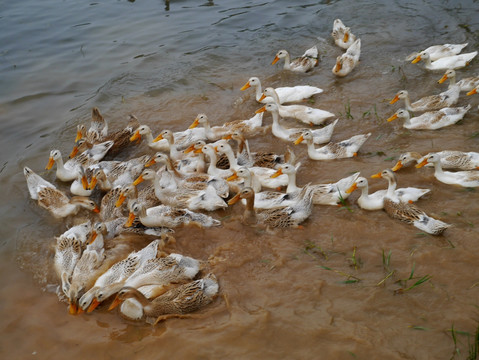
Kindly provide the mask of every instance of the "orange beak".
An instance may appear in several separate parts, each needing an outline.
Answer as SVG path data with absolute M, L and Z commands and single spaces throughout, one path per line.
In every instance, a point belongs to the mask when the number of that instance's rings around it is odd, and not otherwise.
M 145 164 L 145 167 L 149 167 L 155 164 L 156 164 L 156 162 L 154 158 L 153 158 Z
M 87 243 L 87 245 L 89 245 L 93 243 L 97 237 L 98 234 L 97 233 L 94 229 L 91 234 L 91 236 Z
M 232 135 L 230 134 L 223 136 L 222 139 L 228 140 L 232 139 Z
M 97 308 L 100 303 L 96 298 L 93 298 L 93 299 L 87 311 L 89 313 L 93 311 L 93 310 Z
M 272 63 L 272 65 L 273 65 L 281 59 L 277 56 L 276 55 Z
M 216 145 L 214 148 L 215 152 L 218 152 L 218 148 Z
M 390 102 L 390 104 L 393 104 L 399 100 L 399 96 L 397 94 Z
M 71 158 L 75 157 L 78 152 L 79 151 L 78 146 L 75 145 L 72 150 L 69 156 L 69 158 Z
M 130 141 L 141 140 L 141 135 L 138 129 L 130 138 Z
M 267 96 L 263 93 L 259 100 L 259 102 L 263 101 L 266 97 Z M 260 111 L 263 112 L 267 109 L 262 110 L 264 111 Z M 258 113 L 258 111 L 255 112 Z
M 55 161 L 52 156 L 51 158 L 50 156 L 49 161 L 46 167 L 46 170 L 50 170 L 52 168 Z
M 77 307 L 77 314 L 81 314 L 85 312 L 84 311 L 81 307 Z
M 70 301 L 69 306 L 69 314 L 74 315 L 78 314 L 77 313 L 77 305 L 74 303 Z
M 232 181 L 238 179 L 238 176 L 236 171 L 232 174 L 234 175 L 232 175 L 225 180 L 229 181 Z
M 357 189 L 357 183 L 354 183 L 350 188 L 346 190 L 346 193 L 350 194 L 351 193 L 355 190 Z
M 387 121 L 390 122 L 398 118 L 397 114 L 396 113 L 394 114 L 389 118 L 388 117 Z
M 82 135 L 81 131 L 77 131 L 76 137 L 74 142 L 76 143 L 77 142 L 81 139 L 82 139 L 83 135 Z
M 133 222 L 135 219 L 135 215 L 133 213 L 129 213 L 129 216 L 127 221 L 124 225 L 124 227 L 131 227 L 133 223 Z
M 337 61 L 335 67 L 335 71 L 337 72 L 341 70 L 342 68 L 342 63 L 339 61 Z
M 382 178 L 381 172 L 378 173 L 373 175 L 371 175 L 371 178 Z
M 445 73 L 441 78 L 442 79 L 438 80 L 438 83 L 441 84 L 448 79 L 448 77 Z
M 115 204 L 115 207 L 120 207 L 122 205 L 126 198 L 124 194 L 122 193 L 121 192 Z
M 283 174 L 281 167 L 280 169 L 278 169 L 275 173 L 270 176 L 271 178 L 275 178 Z
M 97 177 L 95 176 L 93 176 L 91 181 L 89 185 L 89 189 L 94 189 L 97 183 Z
M 425 159 L 420 163 L 416 164 L 416 168 L 420 168 L 424 166 L 428 163 L 427 158 Z
M 302 134 L 299 138 L 294 141 L 294 144 L 297 145 L 301 143 L 304 139 L 303 135 Z
M 92 211 L 96 213 L 99 213 L 100 212 L 100 208 L 97 206 L 95 206 L 95 207 Z
M 199 122 L 198 118 L 196 118 L 193 123 L 189 126 L 189 130 L 190 129 L 196 128 L 199 124 Z
M 133 185 L 137 186 L 139 184 L 144 181 L 144 179 L 142 175 L 140 175 L 133 183 Z
M 153 141 L 153 142 L 157 142 L 163 139 L 163 135 L 160 133 Z
M 266 106 L 264 106 L 259 109 L 254 112 L 256 113 L 261 113 L 266 111 Z M 264 93 L 262 97 L 261 97 L 259 101 L 260 101 L 265 98 Z
M 84 190 L 89 190 L 89 186 L 88 181 L 86 175 L 83 175 L 81 179 L 82 187 L 83 185 Z
M 195 145 L 193 144 L 191 145 L 186 149 L 183 151 L 185 154 L 188 153 L 193 152 L 191 151 L 195 150 Z
M 242 91 L 247 89 L 251 87 L 250 82 L 249 84 L 249 80 L 240 90 Z
M 421 61 L 421 56 L 420 55 L 416 57 L 411 63 L 415 64 L 416 63 L 420 61 Z
M 349 39 L 349 33 L 347 32 L 344 34 L 343 41 L 344 42 L 346 43 Z
M 228 201 L 228 205 L 232 205 L 239 201 L 240 199 L 240 193 L 239 193 L 237 194 L 233 197 L 233 198 Z
M 391 170 L 395 172 L 401 169 L 403 166 L 402 162 L 399 160 Z
M 201 148 L 199 149 L 194 150 L 194 153 L 197 154 L 203 153 L 202 149 Z
M 475 88 L 473 89 L 466 94 L 467 96 L 472 95 L 477 93 L 477 88 Z
M 117 295 L 111 304 L 108 309 L 108 311 L 110 311 L 117 307 L 118 305 L 122 303 L 122 300 L 119 299 Z

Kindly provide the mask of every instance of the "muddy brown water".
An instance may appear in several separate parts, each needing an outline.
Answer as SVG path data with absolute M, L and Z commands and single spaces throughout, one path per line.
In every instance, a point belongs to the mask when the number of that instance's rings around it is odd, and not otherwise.
M 151 4 L 120 2 L 81 4 L 65 2 L 53 9 L 51 0 L 28 7 L 26 3 L 2 5 L 2 61 L 1 115 L 1 228 L 0 355 L 10 359 L 58 358 L 151 359 L 166 358 L 191 359 L 246 358 L 279 359 L 433 359 L 466 358 L 478 324 L 478 190 L 441 184 L 434 178 L 432 169 L 405 168 L 397 174 L 399 186 L 430 188 L 432 192 L 416 204 L 428 213 L 452 225 L 442 237 L 426 236 L 414 227 L 390 219 L 383 211 L 366 212 L 356 206 L 357 190 L 347 200 L 347 207 L 315 206 L 303 229 L 279 231 L 273 234 L 241 224 L 241 204 L 211 214 L 224 223 L 216 229 L 176 228 L 176 242 L 166 249 L 207 261 L 208 267 L 220 281 L 219 298 L 189 319 L 172 319 L 154 326 L 128 321 L 102 306 L 89 315 L 71 316 L 53 291 L 58 283 L 52 267 L 54 238 L 79 219 L 55 220 L 29 198 L 22 170 L 26 165 L 52 182 L 55 174 L 44 170 L 50 149 L 58 148 L 66 155 L 71 150 L 77 124 L 88 122 L 91 107 L 98 106 L 113 130 L 123 127 L 130 112 L 158 133 L 161 129 L 184 130 L 198 113 L 206 113 L 213 124 L 252 116 L 259 107 L 251 90 L 239 91 L 250 76 L 259 76 L 263 83 L 276 87 L 307 83 L 325 89 L 308 104 L 334 112 L 340 120 L 332 136 L 335 142 L 360 133 L 373 133 L 355 158 L 332 161 L 310 161 L 303 145 L 291 145 L 302 164 L 297 177 L 298 184 L 333 182 L 358 170 L 365 178 L 393 165 L 401 152 L 412 150 L 422 152 L 445 150 L 479 151 L 478 96 L 460 96 L 459 105 L 473 105 L 464 119 L 456 125 L 436 131 L 412 131 L 402 128 L 402 121 L 385 122 L 399 106 L 387 104 L 398 90 L 407 89 L 413 99 L 442 91 L 447 87 L 436 83 L 442 75 L 402 61 L 409 53 L 433 44 L 470 42 L 467 51 L 475 51 L 479 45 L 477 7 L 475 1 L 434 3 L 350 1 L 309 3 L 265 2 L 193 4 L 185 1 Z M 330 33 L 334 18 L 341 18 L 362 40 L 361 63 L 347 78 L 335 78 L 331 72 L 335 57 L 343 52 L 332 43 Z M 276 51 L 284 47 L 297 54 L 317 42 L 322 54 L 319 67 L 309 74 L 292 74 L 270 65 Z M 269 135 L 249 139 L 251 149 L 283 152 L 288 144 Z M 479 60 L 475 59 L 466 69 L 458 70 L 458 78 L 479 74 Z M 124 158 L 152 152 L 144 143 L 120 156 Z M 386 181 L 370 179 L 370 191 L 385 188 Z M 410 287 L 425 275 L 431 279 L 401 294 L 396 291 Z M 132 238 L 138 247 L 152 239 Z M 451 329 L 457 330 L 457 344 L 452 340 Z M 271 116 L 265 113 L 264 123 L 271 124 Z

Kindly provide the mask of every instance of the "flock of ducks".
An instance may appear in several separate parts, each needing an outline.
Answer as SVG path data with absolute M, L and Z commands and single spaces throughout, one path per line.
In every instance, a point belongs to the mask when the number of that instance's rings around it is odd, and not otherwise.
M 296 185 L 296 174 L 301 164 L 289 146 L 284 154 L 250 151 L 248 138 L 271 133 L 281 141 L 296 145 L 305 144 L 309 159 L 323 161 L 354 157 L 372 133 L 360 134 L 339 142 L 330 142 L 338 118 L 325 125 L 336 116 L 329 111 L 297 104 L 292 104 L 322 93 L 322 88 L 306 85 L 262 89 L 260 79 L 252 76 L 240 90 L 255 89 L 255 100 L 262 105 L 250 119 L 227 122 L 219 126 L 212 126 L 206 114 L 198 114 L 187 130 L 175 132 L 163 129 L 155 138 L 152 130 L 131 114 L 126 128 L 112 133 L 99 110 L 93 107 L 90 126 L 78 125 L 75 145 L 67 162 L 59 150 L 52 150 L 46 167 L 49 171 L 56 164 L 56 180 L 70 185 L 71 196 L 25 166 L 24 173 L 31 198 L 58 219 L 76 216 L 83 208 L 93 213 L 88 220 L 72 227 L 56 238 L 54 267 L 61 284 L 59 294 L 68 300 L 70 314 L 90 312 L 107 299 L 114 296 L 109 311 L 120 305 L 120 313 L 127 318 L 155 323 L 172 316 L 181 317 L 210 303 L 218 294 L 219 286 L 215 274 L 209 273 L 199 278 L 204 266 L 199 260 L 176 253 L 166 254 L 163 250 L 166 244 L 174 239 L 170 234 L 178 226 L 218 227 L 222 222 L 207 213 L 242 202 L 244 207 L 242 220 L 246 225 L 263 227 L 270 231 L 276 228 L 298 228 L 311 214 L 314 205 L 337 205 L 343 203 L 356 188 L 362 191 L 356 203 L 365 210 L 384 210 L 393 218 L 409 223 L 430 234 L 439 235 L 451 225 L 431 217 L 413 204 L 431 189 L 397 188 L 396 171 L 411 164 L 434 166 L 436 178 L 441 182 L 468 187 L 479 187 L 479 153 L 447 151 L 422 155 L 410 152 L 402 155 L 395 166 L 372 176 L 388 180 L 388 188 L 369 195 L 367 179 L 356 173 L 331 183 Z M 404 126 L 413 129 L 435 129 L 453 124 L 462 118 L 471 107 L 453 108 L 463 90 L 472 96 L 479 88 L 479 77 L 456 80 L 455 70 L 466 65 L 478 52 L 457 55 L 467 44 L 455 45 L 447 44 L 428 48 L 408 58 L 414 62 L 425 60 L 427 69 L 447 69 L 440 83 L 448 79 L 450 84 L 447 91 L 411 103 L 406 90 L 398 91 L 391 104 L 403 98 L 406 109 L 397 111 L 388 121 L 398 118 L 406 119 Z M 361 41 L 337 18 L 333 25 L 332 37 L 337 45 L 346 51 L 337 60 L 332 72 L 340 78 L 350 73 L 359 63 Z M 286 50 L 279 50 L 272 64 L 284 58 L 284 70 L 303 72 L 312 71 L 319 61 L 318 50 L 315 45 L 298 58 L 292 59 Z M 151 150 L 149 154 L 123 161 L 102 159 L 106 156 L 113 158 L 144 140 Z M 139 250 L 125 240 L 125 233 L 157 237 Z M 296 119 L 308 127 L 287 127 L 281 118 Z M 265 126 L 262 119 L 266 113 L 271 115 L 272 126 Z M 418 116 L 409 115 L 418 112 L 426 112 Z M 452 172 L 442 168 L 462 170 Z

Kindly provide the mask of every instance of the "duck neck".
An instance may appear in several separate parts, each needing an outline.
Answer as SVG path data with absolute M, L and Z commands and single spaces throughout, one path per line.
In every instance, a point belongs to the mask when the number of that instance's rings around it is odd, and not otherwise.
M 290 70 L 291 66 L 290 68 L 290 55 L 287 51 L 286 54 L 286 55 L 284 59 L 285 60 L 284 67 L 282 67 L 286 70 Z
M 256 213 L 254 209 L 254 194 L 253 196 L 246 198 L 246 204 L 244 214 L 244 220 L 249 223 L 256 221 Z
M 125 298 L 132 298 L 138 301 L 143 307 L 147 307 L 150 305 L 150 301 L 139 291 L 135 288 L 129 288 L 128 296 Z
M 229 148 L 224 152 L 228 159 L 230 165 L 230 169 L 235 171 L 238 170 L 239 166 L 238 165 L 237 160 L 231 148 Z
M 404 99 L 405 107 L 407 111 L 413 111 L 411 104 L 411 103 L 410 99 L 409 94 L 404 97 Z
M 152 135 L 151 131 L 147 131 L 145 135 L 144 135 L 146 139 L 148 145 L 152 145 L 154 146 L 155 142 L 154 144 L 154 139 Z
M 217 169 L 216 165 L 217 159 L 216 153 L 213 150 L 209 155 L 210 160 L 207 172 L 211 175 L 211 174 L 215 174 Z
M 256 99 L 259 103 L 259 100 L 262 96 L 263 95 L 262 91 L 262 87 L 261 84 L 257 84 L 255 87 L 255 93 Z
M 397 185 L 396 181 L 393 179 L 388 179 L 388 184 L 387 195 L 388 197 L 392 197 L 394 196 Z
M 367 198 L 369 195 L 368 185 L 366 184 L 365 186 L 361 187 L 361 193 L 360 198 Z
M 199 173 L 205 173 L 206 167 L 205 157 L 204 154 L 200 153 L 202 154 L 198 154 L 198 157 L 196 165 L 196 172 Z
M 294 173 L 289 173 L 287 174 L 288 178 L 288 183 L 286 191 L 288 193 L 290 193 L 301 189 L 296 185 L 296 172 L 292 172 Z

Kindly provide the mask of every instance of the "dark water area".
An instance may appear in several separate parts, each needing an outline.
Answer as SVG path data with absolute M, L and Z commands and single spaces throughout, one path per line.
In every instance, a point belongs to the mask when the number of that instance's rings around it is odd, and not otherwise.
M 397 173 L 399 187 L 413 186 L 432 190 L 416 204 L 435 217 L 453 225 L 440 237 L 428 236 L 409 225 L 392 220 L 382 211 L 364 211 L 356 205 L 357 191 L 347 200 L 348 208 L 316 205 L 304 228 L 279 231 L 275 234 L 243 225 L 236 217 L 242 213 L 241 204 L 210 214 L 224 223 L 215 229 L 179 228 L 175 233 L 176 243 L 169 249 L 207 262 L 221 284 L 218 298 L 190 319 L 171 319 L 154 326 L 125 320 L 102 305 L 90 314 L 72 316 L 54 292 L 59 281 L 52 267 L 54 240 L 73 220 L 58 221 L 30 199 L 22 169 L 26 165 L 53 183 L 55 172 L 45 170 L 50 150 L 59 149 L 65 158 L 72 149 L 77 124 L 89 123 L 93 106 L 100 108 L 112 131 L 125 127 L 130 113 L 152 128 L 155 137 L 162 129 L 185 130 L 199 113 L 206 113 L 213 125 L 252 117 L 259 106 L 252 90 L 239 91 L 251 76 L 257 76 L 266 86 L 316 85 L 325 91 L 307 104 L 335 113 L 339 120 L 331 141 L 341 141 L 359 133 L 373 133 L 355 158 L 330 161 L 310 161 L 302 144 L 293 148 L 302 165 L 297 174 L 298 184 L 333 182 L 358 170 L 364 178 L 392 166 L 404 151 L 428 152 L 446 150 L 479 151 L 479 95 L 460 95 L 458 106 L 473 105 L 460 123 L 435 131 L 406 130 L 400 121 L 385 121 L 401 106 L 388 103 L 400 89 L 408 90 L 413 100 L 446 90 L 447 84 L 437 84 L 444 71 L 431 72 L 403 60 L 411 53 L 435 44 L 469 42 L 463 53 L 479 49 L 478 1 L 322 1 L 318 2 L 264 1 L 79 2 L 27 1 L 0 3 L 0 184 L 1 188 L 0 265 L 0 355 L 4 359 L 57 358 L 154 359 L 172 357 L 180 359 L 254 358 L 271 359 L 433 359 L 466 358 L 478 324 L 478 190 L 446 185 L 436 180 L 431 169 L 404 169 Z M 352 73 L 341 79 L 330 72 L 342 50 L 334 45 L 331 35 L 332 23 L 338 17 L 362 40 L 360 63 Z M 320 50 L 320 65 L 308 74 L 290 73 L 271 63 L 278 49 L 286 49 L 296 56 L 315 44 Z M 250 149 L 283 152 L 289 144 L 268 134 L 250 139 Z M 478 58 L 457 72 L 458 79 L 479 75 Z M 125 158 L 155 153 L 145 143 L 121 155 Z M 386 181 L 370 179 L 370 191 L 386 188 Z M 409 287 L 426 275 L 431 279 L 399 295 L 396 290 Z M 264 124 L 271 125 L 271 115 L 264 114 Z M 450 329 L 457 331 L 455 344 Z M 287 126 L 299 126 L 288 119 Z

